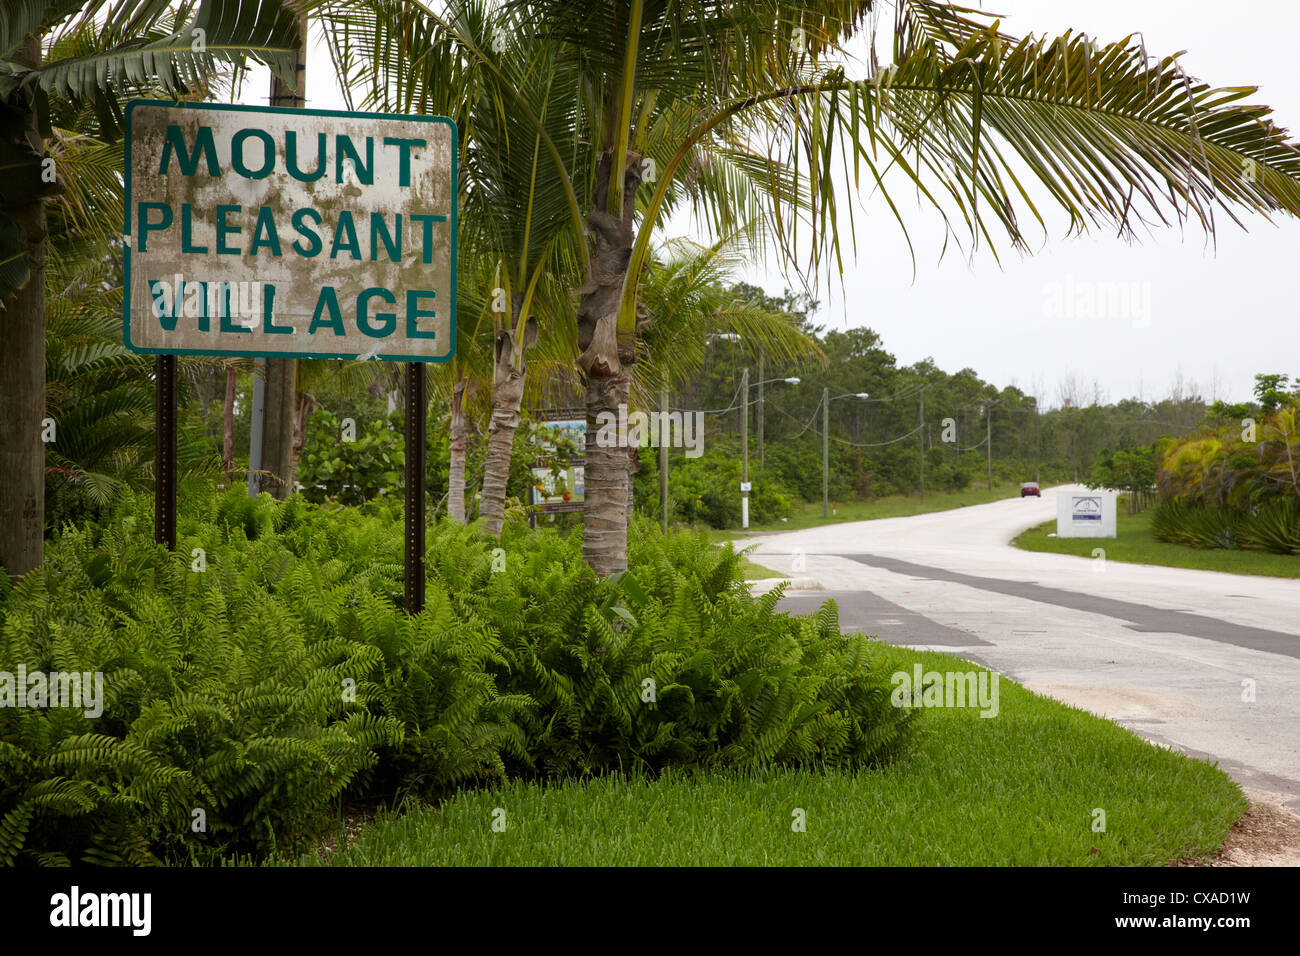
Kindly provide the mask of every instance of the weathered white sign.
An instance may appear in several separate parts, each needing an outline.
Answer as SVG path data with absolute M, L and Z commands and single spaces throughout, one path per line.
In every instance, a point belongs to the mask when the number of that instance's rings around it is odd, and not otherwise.
M 444 361 L 454 354 L 455 310 L 457 132 L 451 120 L 444 118 L 138 100 L 127 105 L 124 334 L 125 344 L 136 352 L 423 361 Z

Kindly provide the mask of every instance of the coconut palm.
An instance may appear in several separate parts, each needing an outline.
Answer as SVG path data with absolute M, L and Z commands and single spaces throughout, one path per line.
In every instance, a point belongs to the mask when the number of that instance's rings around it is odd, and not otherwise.
M 481 512 L 487 534 L 500 535 L 514 438 L 519 425 L 527 373 L 524 352 L 539 343 L 539 316 L 553 346 L 562 344 L 571 325 L 573 309 L 567 294 L 579 273 L 575 251 L 584 241 L 569 219 L 565 196 L 542 155 L 542 135 L 571 152 L 582 147 L 577 143 L 578 73 L 548 44 L 531 41 L 509 17 L 485 22 L 488 28 L 482 39 L 512 87 L 520 90 L 531 112 L 544 126 L 536 131 L 500 98 L 498 84 L 485 84 L 474 106 L 475 114 L 466 138 L 465 218 L 476 226 L 468 247 L 494 267 L 492 294 L 492 408 L 484 467 Z M 509 35 L 507 43 L 491 41 Z
M 872 21 L 872 1 L 798 3 L 775 0 L 726 5 L 664 0 L 517 0 L 504 7 L 582 70 L 582 136 L 592 151 L 565 155 L 519 88 L 457 20 L 458 2 L 443 13 L 414 0 L 357 0 L 335 14 L 341 40 L 375 52 L 375 69 L 388 77 L 417 70 L 430 48 L 455 44 L 497 90 L 496 97 L 541 135 L 543 154 L 564 191 L 574 227 L 585 225 L 594 241 L 577 251 L 585 271 L 577 322 L 589 420 L 627 400 L 637 332 L 640 280 L 655 230 L 668 212 L 687 202 L 717 228 L 757 215 L 787 263 L 802 249 L 811 268 L 841 260 L 832 163 L 840 162 L 856 185 L 863 178 L 883 195 L 906 233 L 893 193 L 903 183 L 942 214 L 954 238 L 992 246 L 996 234 L 1025 249 L 1024 221 L 1043 222 L 1038 206 L 1045 196 L 1068 213 L 1072 231 L 1099 226 L 1132 236 L 1139 225 L 1190 219 L 1213 231 L 1217 209 L 1237 221 L 1238 212 L 1300 211 L 1300 153 L 1262 107 L 1240 105 L 1252 88 L 1214 89 L 1184 73 L 1176 56 L 1153 60 L 1132 36 L 1104 46 L 1072 32 L 1055 39 L 1013 38 L 992 17 L 935 0 L 897 0 L 891 64 L 882 68 L 873 50 L 865 75 L 849 76 L 840 44 Z M 584 558 L 602 575 L 625 568 L 627 479 L 620 450 L 595 447 L 588 433 Z
M 510 461 L 527 379 L 526 352 L 539 342 L 539 333 L 572 325 L 572 307 L 567 295 L 579 274 L 575 251 L 583 241 L 569 214 L 566 196 L 542 151 L 544 138 L 574 156 L 585 148 L 577 141 L 581 74 L 554 46 L 532 37 L 509 11 L 491 18 L 486 5 L 470 2 L 450 11 L 457 33 L 486 53 L 482 63 L 458 46 L 422 33 L 420 24 L 389 6 L 386 27 L 399 32 L 419 50 L 415 66 L 392 73 L 375 67 L 353 33 L 333 32 L 334 55 L 351 87 L 368 88 L 361 105 L 376 110 L 438 113 L 454 116 L 461 134 L 460 233 L 461 295 L 473 284 L 492 319 L 487 374 L 481 364 L 484 353 L 473 344 L 484 331 L 484 307 L 458 310 L 472 315 L 473 340 L 465 341 L 466 324 L 458 321 L 458 354 L 452 365 L 449 515 L 463 521 L 464 466 L 467 425 L 464 403 L 468 396 L 490 393 L 491 409 L 483 478 L 481 512 L 487 534 L 501 534 Z M 527 109 L 522 114 L 503 99 L 501 89 L 517 90 Z M 484 71 L 500 74 L 501 80 L 483 81 Z M 385 35 L 371 20 L 372 35 Z M 528 120 L 534 116 L 541 126 L 535 130 Z M 325 22 L 340 24 L 331 13 Z M 460 349 L 469 344 L 472 356 Z

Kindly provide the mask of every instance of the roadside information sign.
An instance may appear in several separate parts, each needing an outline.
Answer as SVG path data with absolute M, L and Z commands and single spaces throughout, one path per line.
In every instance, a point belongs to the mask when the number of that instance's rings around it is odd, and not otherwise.
M 433 362 L 449 360 L 455 342 L 457 130 L 448 118 L 138 100 L 128 104 L 126 150 L 124 339 L 133 351 L 160 354 L 242 355 Z

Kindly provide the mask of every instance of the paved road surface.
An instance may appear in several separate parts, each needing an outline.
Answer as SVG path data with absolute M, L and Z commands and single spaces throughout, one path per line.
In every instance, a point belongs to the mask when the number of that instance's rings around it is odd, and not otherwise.
M 803 612 L 832 596 L 839 602 L 843 629 L 878 635 L 892 643 L 944 650 L 988 666 L 1039 692 L 1113 719 L 1152 740 L 1217 762 L 1244 785 L 1282 795 L 1289 806 L 1300 812 L 1300 581 L 1160 567 L 1022 551 L 1008 544 L 1018 532 L 1055 516 L 1055 493 L 1079 487 L 1045 488 L 1042 499 L 1012 500 L 913 517 L 850 523 L 747 538 L 736 546 L 756 545 L 752 559 L 797 579 L 815 579 L 824 590 L 789 590 L 781 607 Z M 1245 681 L 1253 681 L 1255 702 L 1243 701 Z M 805 570 L 791 569 L 802 558 Z

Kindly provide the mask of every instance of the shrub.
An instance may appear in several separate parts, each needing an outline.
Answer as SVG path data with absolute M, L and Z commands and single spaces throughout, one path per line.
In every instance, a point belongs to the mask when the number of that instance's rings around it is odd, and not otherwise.
M 894 709 L 868 638 L 840 635 L 833 602 L 809 619 L 774 612 L 779 591 L 756 599 L 742 586 L 738 555 L 687 534 L 663 536 L 645 524 L 633 531 L 629 574 L 600 581 L 581 562 L 580 536 L 509 526 L 501 543 L 449 522 L 430 529 L 426 608 L 413 618 L 401 611 L 401 522 L 390 504 L 326 512 L 297 500 L 248 499 L 238 490 L 186 502 L 174 556 L 149 541 L 150 500 L 129 496 L 106 523 L 67 531 L 49 546 L 44 567 L 0 594 L 0 670 L 101 672 L 104 712 L 97 719 L 67 708 L 0 710 L 0 864 L 204 862 L 231 853 L 263 854 L 319 832 L 333 801 L 406 791 L 437 795 L 507 776 L 564 777 L 639 767 L 751 767 L 772 764 L 876 765 L 901 751 L 909 736 L 913 712 Z
M 639 524 L 628 557 L 633 572 L 602 582 L 580 563 L 579 538 L 517 533 L 507 541 L 507 569 L 462 590 L 462 601 L 494 626 L 510 666 L 501 683 L 537 701 L 538 708 L 521 717 L 528 734 L 528 772 L 568 776 L 636 767 L 657 771 L 671 765 L 750 766 L 815 762 L 851 766 L 881 762 L 898 751 L 907 737 L 910 717 L 890 705 L 888 679 L 872 670 L 869 640 L 840 634 L 833 602 L 811 619 L 774 613 L 780 591 L 755 599 L 743 585 L 737 553 L 708 546 L 706 536 L 662 535 L 649 523 Z
M 310 830 L 320 812 L 375 760 L 373 747 L 400 739 L 401 724 L 344 702 L 336 673 L 366 648 L 319 636 L 303 626 L 291 602 L 273 599 L 263 581 L 286 576 L 292 563 L 284 551 L 249 541 L 236 525 L 216 564 L 205 574 L 193 573 L 186 559 L 167 554 L 147 539 L 144 520 L 135 527 L 87 528 L 65 535 L 49 550 L 43 570 L 27 576 L 0 607 L 0 669 L 13 675 L 21 663 L 29 672 L 70 671 L 103 673 L 103 715 L 93 720 L 77 709 L 6 709 L 0 719 L 0 862 L 134 864 L 208 858 L 219 852 L 269 850 L 290 835 Z M 206 525 L 209 545 L 221 538 L 216 525 Z
M 1214 549 L 1246 549 L 1268 551 L 1281 554 L 1300 554 L 1300 498 L 1272 499 L 1247 511 L 1197 505 L 1175 500 L 1161 503 L 1153 514 L 1151 526 L 1153 535 L 1160 540 L 1199 548 Z
M 360 504 L 401 487 L 404 462 L 403 428 L 400 413 L 394 410 L 387 422 L 377 420 L 353 424 L 357 430 L 353 440 L 344 440 L 342 423 L 327 411 L 318 411 L 312 418 L 299 470 L 304 497 L 319 504 L 329 498 L 344 504 Z
M 738 527 L 741 521 L 741 486 L 742 464 L 734 449 L 717 449 L 699 458 L 673 460 L 669 492 L 677 503 L 676 517 L 692 524 L 701 521 L 715 528 Z M 794 495 L 774 472 L 759 472 L 751 467 L 750 521 L 754 523 L 770 523 L 792 514 Z M 641 500 L 658 500 L 658 489 L 649 485 L 651 478 L 657 478 L 657 471 L 645 467 L 643 458 L 643 469 L 647 472 L 640 489 Z
M 1241 531 L 1243 546 L 1250 549 L 1267 551 L 1280 554 L 1300 554 L 1300 499 L 1299 498 L 1276 499 L 1260 505 L 1244 522 Z
M 1158 506 L 1152 516 L 1151 529 L 1154 536 L 1160 540 L 1203 549 L 1234 549 L 1240 547 L 1241 516 L 1234 511 L 1187 504 L 1177 501 L 1167 501 Z

